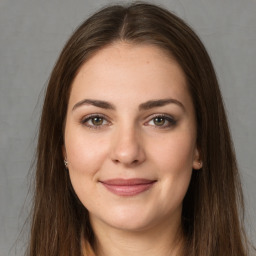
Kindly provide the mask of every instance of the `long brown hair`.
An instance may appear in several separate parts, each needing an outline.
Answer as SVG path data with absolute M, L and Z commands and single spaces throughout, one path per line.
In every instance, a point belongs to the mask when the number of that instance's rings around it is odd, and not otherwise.
M 191 182 L 183 203 L 182 222 L 185 239 L 184 250 L 184 255 L 197 256 L 243 256 L 247 255 L 247 245 L 243 227 L 244 208 L 242 191 L 236 161 L 221 95 L 213 66 L 209 57 L 202 43 L 195 33 L 179 18 L 166 10 L 154 5 L 143 3 L 137 3 L 126 6 L 116 5 L 104 8 L 85 21 L 74 33 L 65 46 L 53 70 L 49 81 L 42 112 L 37 151 L 35 191 L 30 245 L 27 255 L 32 256 L 66 256 L 89 255 L 89 252 L 82 253 L 81 240 L 93 247 L 93 233 L 88 218 L 88 212 L 76 196 L 71 185 L 68 172 L 63 163 L 62 147 L 63 143 L 63 130 L 71 85 L 81 65 L 102 48 L 116 41 L 125 41 L 132 44 L 149 44 L 154 45 L 168 52 L 180 65 L 186 75 L 187 85 L 194 103 L 197 121 L 197 143 L 200 150 L 203 162 L 203 169 L 193 172 Z

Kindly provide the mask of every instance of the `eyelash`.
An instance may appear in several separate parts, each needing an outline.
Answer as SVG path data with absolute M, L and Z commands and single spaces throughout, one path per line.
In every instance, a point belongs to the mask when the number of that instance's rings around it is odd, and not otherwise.
M 153 126 L 154 128 L 163 129 L 168 129 L 166 128 L 174 127 L 177 123 L 177 122 L 172 116 L 164 114 L 155 114 L 155 115 L 150 117 L 151 119 L 144 124 L 147 126 Z M 111 124 L 105 116 L 101 114 L 92 114 L 87 116 L 81 120 L 81 124 L 91 129 L 100 129 Z M 165 125 L 159 125 L 161 126 L 156 125 L 152 125 L 148 124 L 152 121 L 155 122 L 153 121 L 157 118 L 165 119 L 164 120 Z M 93 120 L 93 118 L 99 118 L 103 120 L 103 122 L 107 122 L 107 124 L 93 125 L 95 124 L 88 124 L 90 123 L 88 122 Z M 166 123 L 167 121 L 167 125 Z
M 101 129 L 103 125 L 104 126 L 110 125 L 109 124 L 110 123 L 104 115 L 100 114 L 92 114 L 87 116 L 81 120 L 82 125 L 83 125 L 91 129 Z M 93 120 L 93 118 L 100 118 L 104 121 L 102 122 L 106 121 L 109 123 L 107 124 L 99 125 L 88 124 L 88 122 Z
M 150 122 L 155 122 L 153 121 L 157 118 L 161 118 L 164 119 L 164 123 L 166 124 L 159 126 L 155 125 L 151 125 L 155 128 L 162 129 L 167 129 L 171 127 L 174 127 L 177 123 L 177 122 L 172 116 L 164 114 L 156 114 L 153 116 L 151 116 L 151 119 L 145 124 L 148 125 L 149 125 Z M 167 125 L 166 123 L 167 121 Z

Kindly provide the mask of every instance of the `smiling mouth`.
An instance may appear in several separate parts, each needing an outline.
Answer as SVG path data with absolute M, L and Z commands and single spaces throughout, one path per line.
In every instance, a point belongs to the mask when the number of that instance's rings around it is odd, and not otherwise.
M 119 196 L 134 196 L 142 193 L 152 188 L 156 181 L 157 180 L 139 179 L 110 179 L 112 180 L 108 180 L 100 181 L 105 188 L 109 191 Z

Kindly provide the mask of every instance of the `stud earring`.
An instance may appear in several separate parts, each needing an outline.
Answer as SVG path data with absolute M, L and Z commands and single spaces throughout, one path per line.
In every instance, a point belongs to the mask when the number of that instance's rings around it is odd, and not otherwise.
M 67 169 L 68 167 L 68 163 L 66 159 L 64 159 L 64 164 Z

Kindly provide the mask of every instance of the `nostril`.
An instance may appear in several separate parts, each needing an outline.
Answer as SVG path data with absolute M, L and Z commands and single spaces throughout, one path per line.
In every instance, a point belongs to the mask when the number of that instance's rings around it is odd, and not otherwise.
M 137 160 L 132 161 L 128 163 L 127 161 L 127 163 L 123 162 L 126 166 L 126 164 L 131 165 L 137 165 L 139 162 L 139 160 L 135 159 Z M 122 162 L 122 161 L 117 160 L 119 159 L 115 159 L 112 161 L 116 164 L 118 164 Z
M 118 140 L 118 142 L 114 143 L 113 144 L 109 155 L 111 159 L 114 164 L 123 164 L 127 166 L 133 166 L 138 165 L 143 162 L 145 157 L 144 152 L 144 151 L 141 145 L 134 140 L 134 138 L 126 137 L 126 138 L 122 140 Z

